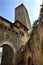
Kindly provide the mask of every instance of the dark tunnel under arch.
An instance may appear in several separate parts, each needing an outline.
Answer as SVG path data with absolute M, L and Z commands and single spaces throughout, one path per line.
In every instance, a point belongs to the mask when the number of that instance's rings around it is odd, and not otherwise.
M 14 56 L 14 52 L 11 46 L 7 44 L 3 44 L 1 47 L 3 48 L 2 52 L 2 56 L 1 65 L 14 65 L 13 60 Z

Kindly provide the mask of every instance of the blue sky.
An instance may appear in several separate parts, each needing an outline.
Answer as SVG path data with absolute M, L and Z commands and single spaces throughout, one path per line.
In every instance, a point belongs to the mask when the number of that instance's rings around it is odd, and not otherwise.
M 40 5 L 41 3 L 42 5 L 43 0 L 0 0 L 0 16 L 2 16 L 7 19 L 11 21 L 12 22 L 14 22 L 15 12 L 15 8 L 22 3 L 24 4 L 28 11 L 28 12 L 30 19 L 32 25 L 36 19 L 37 21 L 38 16 L 39 18 Z
M 15 14 L 15 8 L 19 5 L 23 3 L 25 6 L 27 8 L 30 19 L 32 25 L 34 22 L 34 21 L 38 19 L 40 10 L 40 5 L 42 4 L 43 0 L 0 0 L 0 16 L 2 16 L 12 22 L 14 22 Z M 2 51 L 2 47 L 0 50 L 1 51 Z

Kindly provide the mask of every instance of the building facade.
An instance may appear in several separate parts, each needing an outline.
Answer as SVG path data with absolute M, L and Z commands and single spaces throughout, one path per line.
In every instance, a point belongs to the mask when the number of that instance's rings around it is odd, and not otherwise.
M 1 65 L 13 65 L 17 63 L 16 61 L 20 62 L 17 59 L 20 59 L 21 61 L 22 55 L 21 55 L 21 51 L 23 51 L 25 45 L 25 46 L 28 39 L 28 32 L 30 29 L 32 27 L 30 26 L 30 21 L 28 15 L 27 15 L 28 13 L 26 12 L 27 11 L 23 4 L 22 4 L 16 8 L 15 8 L 15 22 L 14 23 L 12 23 L 6 19 L 4 17 L 0 16 L 0 47 L 2 47 L 4 49 L 2 50 L 2 60 L 1 61 L 2 61 Z M 23 49 L 20 48 L 23 46 Z M 20 10 L 19 9 L 20 8 Z M 23 10 L 21 11 L 21 10 Z M 19 15 L 19 14 L 21 14 Z M 27 26 L 27 25 L 29 25 Z M 21 49 L 21 51 L 20 50 Z M 24 13 L 24 14 L 23 13 Z M 20 18 L 19 18 L 20 17 Z M 20 19 L 20 20 L 19 20 Z M 30 27 L 29 27 L 30 26 Z M 18 51 L 19 51 L 19 52 Z

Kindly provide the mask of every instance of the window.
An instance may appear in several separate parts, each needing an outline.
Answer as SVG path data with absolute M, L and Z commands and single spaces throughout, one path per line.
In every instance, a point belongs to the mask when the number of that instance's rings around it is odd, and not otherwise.
M 20 31 L 20 33 L 23 37 L 24 35 L 24 33 Z
M 6 40 L 9 40 L 10 36 L 7 32 L 6 34 L 5 32 L 4 37 Z
M 20 15 L 20 12 L 17 13 Z
M 8 29 L 6 28 L 8 27 L 4 26 L 5 29 Z
M 9 34 L 6 34 L 6 38 L 9 39 Z
M 8 28 L 9 31 L 12 31 L 10 30 L 12 29 Z

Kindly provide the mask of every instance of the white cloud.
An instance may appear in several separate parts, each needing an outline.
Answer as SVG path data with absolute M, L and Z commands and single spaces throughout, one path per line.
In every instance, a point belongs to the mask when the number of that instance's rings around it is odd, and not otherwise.
M 30 1 L 32 2 L 33 1 L 39 3 L 37 4 L 42 4 L 43 0 L 23 0 L 23 2 L 27 2 L 26 3 Z
M 38 0 L 39 4 L 42 4 L 43 0 Z

